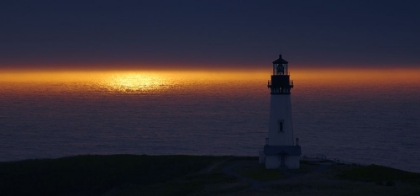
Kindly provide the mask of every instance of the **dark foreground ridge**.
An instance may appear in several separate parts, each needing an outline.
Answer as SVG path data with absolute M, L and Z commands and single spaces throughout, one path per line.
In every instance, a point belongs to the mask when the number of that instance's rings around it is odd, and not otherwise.
M 199 156 L 176 155 L 170 156 L 121 155 L 81 155 L 54 159 L 27 160 L 21 161 L 0 163 L 0 195 L 159 195 L 316 195 L 420 195 L 420 174 L 408 172 L 376 165 L 363 166 L 351 164 L 341 164 L 326 160 L 311 160 L 301 161 L 301 168 L 296 170 L 282 170 L 278 169 L 266 170 L 263 166 L 259 165 L 257 157 Z

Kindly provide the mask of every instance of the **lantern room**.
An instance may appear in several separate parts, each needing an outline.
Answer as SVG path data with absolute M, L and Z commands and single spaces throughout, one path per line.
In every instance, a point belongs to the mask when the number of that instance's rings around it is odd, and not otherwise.
M 288 62 L 282 58 L 282 55 L 279 55 L 279 59 L 273 61 L 273 73 L 271 77 L 271 81 L 268 81 L 268 88 L 270 88 L 272 94 L 290 94 L 291 87 L 292 89 L 293 87 L 293 82 L 290 81 L 290 76 L 288 70 Z
M 288 70 L 288 62 L 282 58 L 282 55 L 280 54 L 278 59 L 274 61 L 273 62 L 273 75 L 289 75 Z

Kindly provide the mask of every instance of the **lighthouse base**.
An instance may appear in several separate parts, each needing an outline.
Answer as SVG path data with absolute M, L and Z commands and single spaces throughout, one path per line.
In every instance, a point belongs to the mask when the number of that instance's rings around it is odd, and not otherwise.
M 295 169 L 299 169 L 300 167 L 300 163 L 301 147 L 299 146 L 273 146 L 265 145 L 264 148 L 265 162 L 264 160 L 266 169 L 275 169 L 280 168 Z

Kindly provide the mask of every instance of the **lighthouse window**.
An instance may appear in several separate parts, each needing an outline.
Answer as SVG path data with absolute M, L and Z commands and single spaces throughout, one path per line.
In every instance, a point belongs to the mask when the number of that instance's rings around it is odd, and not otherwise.
M 280 75 L 278 74 L 283 75 L 284 73 L 284 67 L 281 65 L 277 65 L 277 74 Z
M 279 132 L 283 132 L 284 122 L 283 120 L 278 120 L 279 130 Z

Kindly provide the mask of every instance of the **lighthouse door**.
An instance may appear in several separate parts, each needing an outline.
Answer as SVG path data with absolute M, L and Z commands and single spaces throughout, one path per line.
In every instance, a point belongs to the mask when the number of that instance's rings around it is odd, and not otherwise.
M 280 166 L 281 168 L 285 168 L 286 167 L 285 164 L 285 159 L 286 157 L 284 153 L 280 154 L 280 160 L 281 162 Z

